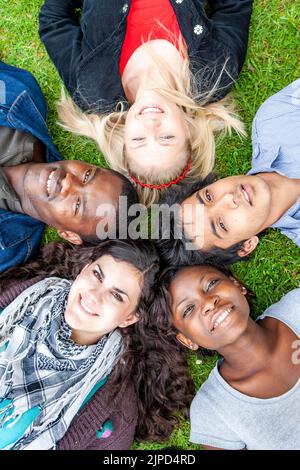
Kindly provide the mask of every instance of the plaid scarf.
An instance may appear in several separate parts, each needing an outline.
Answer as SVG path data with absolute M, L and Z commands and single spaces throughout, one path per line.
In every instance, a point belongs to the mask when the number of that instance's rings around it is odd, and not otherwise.
M 72 331 L 63 318 L 71 285 L 70 281 L 58 278 L 47 278 L 30 287 L 14 300 L 0 315 L 0 346 L 8 341 L 7 349 L 0 354 L 0 401 L 6 399 L 11 402 L 10 411 L 7 415 L 7 420 L 12 421 L 34 406 L 39 406 L 40 413 L 19 441 L 14 445 L 13 449 L 55 449 L 57 442 L 63 437 L 87 395 L 98 382 L 110 373 L 120 355 L 122 347 L 121 335 L 116 331 L 101 339 L 96 345 L 82 346 L 74 343 L 70 338 Z M 0 426 L 6 423 L 3 417 Z

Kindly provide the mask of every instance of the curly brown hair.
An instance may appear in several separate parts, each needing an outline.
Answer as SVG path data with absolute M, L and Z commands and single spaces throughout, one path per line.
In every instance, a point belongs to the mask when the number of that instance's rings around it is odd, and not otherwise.
M 160 263 L 158 254 L 153 243 L 145 240 L 132 241 L 128 240 L 107 240 L 96 246 L 84 247 L 74 247 L 62 242 L 49 244 L 42 247 L 37 259 L 19 267 L 13 268 L 0 275 L 0 294 L 13 283 L 30 280 L 32 284 L 46 277 L 56 276 L 71 280 L 74 280 L 84 267 L 104 255 L 109 255 L 118 260 L 130 263 L 138 270 L 143 273 L 144 278 L 137 310 L 139 317 L 139 322 L 120 330 L 123 338 L 124 347 L 123 354 L 114 369 L 111 376 L 112 391 L 112 401 L 120 390 L 127 388 L 128 380 L 133 380 L 138 400 L 138 409 L 139 415 L 136 436 L 137 440 L 151 440 L 160 441 L 169 437 L 177 421 L 176 415 L 178 411 L 182 411 L 186 417 L 193 394 L 193 385 L 188 373 L 187 357 L 181 353 L 175 340 L 170 336 L 166 325 L 162 325 L 160 319 L 154 317 L 154 312 L 150 307 L 154 302 L 156 291 L 156 284 Z

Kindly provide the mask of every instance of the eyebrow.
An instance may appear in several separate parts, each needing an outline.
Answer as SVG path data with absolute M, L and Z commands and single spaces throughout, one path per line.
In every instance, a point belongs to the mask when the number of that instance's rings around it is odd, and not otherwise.
M 116 287 L 113 287 L 113 289 L 119 293 L 123 294 L 124 295 L 128 298 L 129 301 L 130 299 L 127 293 Z M 105 279 L 105 276 L 102 269 L 101 268 L 99 264 L 97 264 L 97 266 L 103 279 Z
M 120 289 L 116 287 L 113 287 L 114 290 L 122 294 L 124 294 L 130 301 L 128 294 Z
M 183 303 L 187 300 L 187 297 L 186 297 L 178 303 L 176 307 L 176 309 Z
M 200 195 L 199 192 L 197 192 L 196 197 L 196 198 L 200 204 L 201 203 L 203 206 L 205 204 L 203 199 Z

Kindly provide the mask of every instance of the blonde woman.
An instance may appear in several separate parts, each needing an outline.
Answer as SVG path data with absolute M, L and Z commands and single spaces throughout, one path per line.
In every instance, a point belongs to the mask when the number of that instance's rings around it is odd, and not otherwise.
M 40 12 L 40 36 L 60 74 L 72 99 L 63 97 L 59 107 L 60 116 L 64 126 L 72 132 L 92 138 L 96 141 L 111 167 L 130 177 L 139 191 L 143 202 L 148 204 L 157 200 L 164 189 L 187 178 L 191 179 L 206 176 L 213 167 L 215 150 L 214 132 L 220 130 L 243 132 L 242 124 L 234 114 L 226 96 L 236 80 L 244 62 L 247 48 L 248 32 L 253 0 L 211 0 L 211 15 L 209 19 L 204 9 L 205 0 L 101 0 L 46 0 Z

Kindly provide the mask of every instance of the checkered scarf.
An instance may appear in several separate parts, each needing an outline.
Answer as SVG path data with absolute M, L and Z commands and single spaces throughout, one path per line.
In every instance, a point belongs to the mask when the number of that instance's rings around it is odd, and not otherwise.
M 6 418 L 2 417 L 1 427 L 5 424 L 5 420 L 14 421 L 25 412 L 35 406 L 39 406 L 41 412 L 19 441 L 14 445 L 13 449 L 55 449 L 57 442 L 63 437 L 87 395 L 98 382 L 110 373 L 120 355 L 122 347 L 121 335 L 116 331 L 101 339 L 96 345 L 84 346 L 76 344 L 70 339 L 71 329 L 64 320 L 64 314 L 71 285 L 70 281 L 58 278 L 47 278 L 28 288 L 3 311 L 0 317 L 0 347 L 8 341 L 7 349 L 0 354 L 0 401 L 7 398 L 12 404 Z

